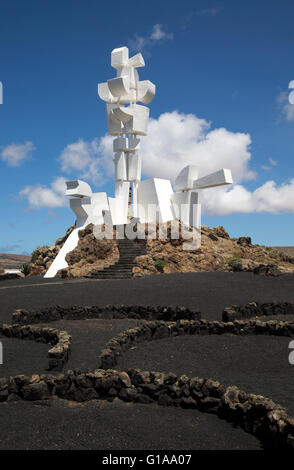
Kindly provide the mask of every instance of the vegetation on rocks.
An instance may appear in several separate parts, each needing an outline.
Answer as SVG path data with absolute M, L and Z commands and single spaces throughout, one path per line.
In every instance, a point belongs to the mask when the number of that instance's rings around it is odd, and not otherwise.
M 21 265 L 20 269 L 21 273 L 25 276 L 28 276 L 30 273 L 30 264 L 26 263 L 25 263 Z
M 234 270 L 232 271 L 242 271 L 242 259 L 240 257 L 236 256 L 234 257 L 228 258 L 227 262 L 229 266 Z
M 44 252 L 48 251 L 49 247 L 46 245 L 42 245 L 44 246 L 39 246 L 32 252 L 31 259 L 31 263 L 35 263 L 39 257 Z
M 158 270 L 159 271 L 163 272 L 164 267 L 165 265 L 164 261 L 163 261 L 159 259 L 158 259 L 154 261 L 154 265 Z

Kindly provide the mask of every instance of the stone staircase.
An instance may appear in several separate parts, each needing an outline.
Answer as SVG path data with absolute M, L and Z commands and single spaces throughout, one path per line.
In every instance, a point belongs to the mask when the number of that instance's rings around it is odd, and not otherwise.
M 134 265 L 133 261 L 135 257 L 146 254 L 146 240 L 136 240 L 122 239 L 118 241 L 118 246 L 120 257 L 118 262 L 108 267 L 98 271 L 91 273 L 91 275 L 85 277 L 91 278 L 100 279 L 121 279 L 132 278 L 132 270 Z

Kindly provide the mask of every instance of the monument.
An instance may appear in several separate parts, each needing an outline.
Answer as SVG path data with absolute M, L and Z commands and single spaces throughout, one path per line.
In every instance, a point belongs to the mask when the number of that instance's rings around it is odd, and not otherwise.
M 75 227 L 61 249 L 44 277 L 54 277 L 60 269 L 68 267 L 65 257 L 67 253 L 73 250 L 78 244 L 78 232 L 92 222 L 96 227 L 105 224 L 113 226 L 119 226 L 126 225 L 133 216 L 140 224 L 161 223 L 177 220 L 189 227 L 201 228 L 201 190 L 222 185 L 232 184 L 231 170 L 223 169 L 206 176 L 198 177 L 201 169 L 194 165 L 189 165 L 181 170 L 175 181 L 174 190 L 170 181 L 166 179 L 154 178 L 141 181 L 141 172 L 142 164 L 140 152 L 140 136 L 146 136 L 148 131 L 149 109 L 146 105 L 150 103 L 155 97 L 155 85 L 148 80 L 139 81 L 138 68 L 146 66 L 141 52 L 129 58 L 129 51 L 127 47 L 121 47 L 113 50 L 111 54 L 111 65 L 116 71 L 117 76 L 103 83 L 98 84 L 98 94 L 101 99 L 106 102 L 106 115 L 109 134 L 114 136 L 113 144 L 115 175 L 115 197 L 108 197 L 105 192 L 93 193 L 88 183 L 78 180 L 67 182 L 66 195 L 71 197 L 70 206 L 76 216 Z

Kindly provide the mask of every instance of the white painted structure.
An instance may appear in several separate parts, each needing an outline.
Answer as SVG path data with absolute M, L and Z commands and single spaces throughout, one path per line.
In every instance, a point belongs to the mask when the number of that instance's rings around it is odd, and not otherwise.
M 17 268 L 13 269 L 12 268 L 10 269 L 4 269 L 4 274 L 21 274 L 21 270 L 19 269 L 15 269 Z
M 155 95 L 155 85 L 148 80 L 140 81 L 137 69 L 146 65 L 141 53 L 129 58 L 129 51 L 127 46 L 112 50 L 111 57 L 111 65 L 116 71 L 116 77 L 98 85 L 98 94 L 101 99 L 106 102 L 106 115 L 109 134 L 115 136 L 113 144 L 115 175 L 115 194 L 113 198 L 108 197 L 106 193 L 93 193 L 88 183 L 79 180 L 67 182 L 66 195 L 71 197 L 70 206 L 76 216 L 75 228 L 70 235 L 44 277 L 54 277 L 59 270 L 67 267 L 66 254 L 71 251 L 77 246 L 79 230 L 85 228 L 90 222 L 97 226 L 107 223 L 113 225 L 124 225 L 128 223 L 129 210 L 129 192 L 132 187 L 132 216 L 138 218 L 139 223 L 152 223 L 157 222 L 164 223 L 174 220 L 180 220 L 183 224 L 199 229 L 201 222 L 201 193 L 196 191 L 222 185 L 232 184 L 231 170 L 222 169 L 209 175 L 199 177 L 200 169 L 194 165 L 189 165 L 181 170 L 175 181 L 174 190 L 169 180 L 157 178 L 141 181 L 141 173 L 140 136 L 147 136 L 149 115 L 149 109 L 146 105 L 152 101 Z
M 68 264 L 65 258 L 68 253 L 76 248 L 79 240 L 78 231 L 85 228 L 90 223 L 99 225 L 104 223 L 104 216 L 103 211 L 108 211 L 109 209 L 108 199 L 106 193 L 93 193 L 89 185 L 83 181 L 77 180 L 76 181 L 66 182 L 67 186 L 66 195 L 71 196 L 75 196 L 75 199 L 70 199 L 70 206 L 76 215 L 76 221 L 74 230 L 72 231 L 46 273 L 44 277 L 49 278 L 55 277 L 59 270 L 67 268 Z

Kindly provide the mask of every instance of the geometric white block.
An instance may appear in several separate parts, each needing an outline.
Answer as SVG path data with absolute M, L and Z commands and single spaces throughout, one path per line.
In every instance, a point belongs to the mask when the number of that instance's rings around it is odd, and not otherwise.
M 73 211 L 77 217 L 76 222 L 76 226 L 81 226 L 92 223 L 95 224 L 101 224 L 104 222 L 103 215 L 103 211 L 109 209 L 108 201 L 106 193 L 97 193 L 93 194 L 91 198 L 70 199 L 70 206 Z
M 118 136 L 117 138 L 113 140 L 113 153 L 122 152 L 128 153 L 129 152 L 134 152 L 140 148 L 140 139 L 133 135 L 132 134 L 129 138 L 125 137 Z
M 117 104 L 113 104 L 107 103 L 106 106 L 106 112 L 108 129 L 108 133 L 111 135 L 118 135 L 122 133 L 122 122 L 115 118 L 114 114 L 113 113 L 113 109 L 117 108 Z
M 130 135 L 129 139 L 128 140 L 128 150 L 129 152 L 133 152 L 139 150 L 140 146 L 140 139 L 138 138 L 134 135 Z
M 125 181 L 127 180 L 127 170 L 126 155 L 122 152 L 120 152 L 115 154 L 114 158 L 115 172 L 115 178 L 116 180 Z
M 172 195 L 173 208 L 175 217 L 176 219 L 181 221 L 184 225 L 196 228 L 200 228 L 201 212 L 201 194 L 196 192 L 186 191 L 184 192 L 176 193 Z
M 144 67 L 145 65 L 145 63 L 143 57 L 141 53 L 139 53 L 135 55 L 128 60 L 128 66 L 139 68 L 137 67 Z
M 130 184 L 128 183 L 130 182 L 116 182 L 115 185 L 115 198 L 118 199 L 128 201 Z
M 112 50 L 111 55 L 111 65 L 112 67 L 118 69 L 116 68 L 122 67 L 128 65 L 129 55 L 129 49 L 126 47 L 120 47 L 122 48 L 117 48 Z
M 99 83 L 98 86 L 98 96 L 104 101 L 110 104 L 118 103 L 123 104 L 129 104 L 131 101 L 134 102 L 136 101 L 136 90 L 130 89 L 128 94 L 124 95 L 115 96 L 111 93 L 108 82 L 103 82 L 105 83 Z
M 231 172 L 231 170 L 227 169 L 222 169 L 212 174 L 211 174 L 195 180 L 193 184 L 193 188 L 198 189 L 213 187 L 230 184 L 234 183 L 233 182 Z
M 149 108 L 138 104 L 134 104 L 131 108 L 133 114 L 132 119 L 123 121 L 124 125 L 123 129 L 125 133 L 143 135 L 147 135 L 149 115 Z
M 141 170 L 142 162 L 141 155 L 137 153 L 133 153 L 135 154 L 129 154 L 127 157 L 128 176 L 127 179 L 129 181 L 140 181 L 141 177 Z
M 125 152 L 128 148 L 128 138 L 119 136 L 117 138 L 113 140 L 113 151 L 114 153 L 121 152 Z
M 154 223 L 152 222 L 164 223 L 168 221 L 174 220 L 174 217 L 171 198 L 173 194 L 172 186 L 169 180 L 167 180 L 156 178 L 138 182 L 137 199 L 137 216 L 141 223 Z
M 137 101 L 143 102 L 144 104 L 148 104 L 154 99 L 156 91 L 156 87 L 155 86 L 151 81 L 147 80 L 143 81 L 139 81 L 138 84 L 138 88 Z
M 79 180 L 76 180 L 72 181 L 68 181 L 66 182 L 67 188 L 65 194 L 66 196 L 77 197 L 91 197 L 92 193 L 91 186 L 90 188 L 89 184 L 83 181 Z
M 174 188 L 177 191 L 184 191 L 189 190 L 193 188 L 193 183 L 198 177 L 198 167 L 194 165 L 188 165 L 181 170 L 177 177 L 175 181 Z
M 133 119 L 134 113 L 134 109 L 130 106 L 117 106 L 112 108 L 111 114 L 111 118 L 115 120 L 121 121 L 124 124 L 128 122 Z
M 70 199 L 70 206 L 76 216 L 76 225 L 81 226 L 85 224 L 88 218 L 90 210 L 91 210 L 91 200 L 87 198 L 81 198 L 77 199 Z
M 124 76 L 123 77 L 119 77 L 112 79 L 108 80 L 107 83 L 111 94 L 115 97 L 119 97 L 128 94 L 130 90 L 130 81 L 128 77 Z
M 108 85 L 105 81 L 104 83 L 99 83 L 97 86 L 98 91 L 98 95 L 102 100 L 107 102 L 110 103 L 115 102 L 113 101 L 118 100 L 118 98 L 114 98 L 110 92 Z
M 109 212 L 105 214 L 105 223 L 116 225 L 122 225 L 127 223 L 128 211 L 128 206 L 129 190 L 130 184 L 127 182 L 115 182 L 115 198 L 108 198 L 109 208 Z
M 91 214 L 91 222 L 95 225 L 102 225 L 104 222 L 104 218 L 103 213 L 108 210 L 109 210 L 108 198 L 106 193 L 105 192 L 101 192 L 99 193 L 94 193 L 91 198 L 91 207 L 92 205 Z
M 138 74 L 137 70 L 133 67 L 127 66 L 125 66 L 118 69 L 117 70 L 117 78 L 123 78 L 127 79 L 128 83 L 127 87 L 125 89 L 125 93 L 121 93 L 119 96 L 131 95 L 132 90 L 136 91 L 136 89 L 138 78 Z M 136 99 L 136 92 L 133 96 L 133 100 L 135 101 Z

